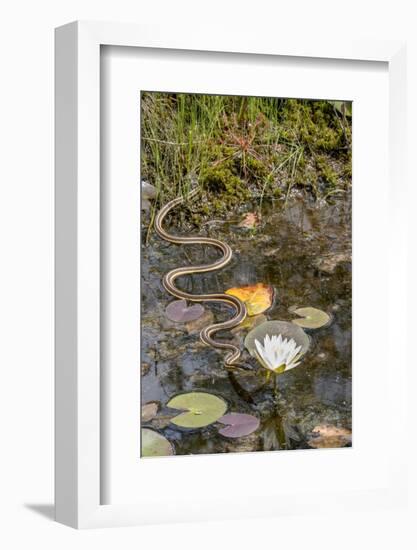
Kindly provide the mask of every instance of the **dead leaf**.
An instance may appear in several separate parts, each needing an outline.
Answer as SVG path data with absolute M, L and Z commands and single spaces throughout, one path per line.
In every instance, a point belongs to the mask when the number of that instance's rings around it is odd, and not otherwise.
M 351 443 L 352 437 L 352 433 L 350 430 L 332 425 L 319 425 L 312 430 L 311 437 L 308 441 L 309 446 L 313 448 L 338 448 L 343 447 Z
M 249 316 L 254 316 L 264 312 L 271 307 L 274 297 L 274 290 L 272 286 L 262 283 L 258 283 L 254 285 L 232 288 L 227 290 L 225 294 L 235 296 L 245 303 Z
M 259 225 L 260 221 L 260 216 L 256 213 L 250 212 L 246 214 L 245 215 L 243 219 L 242 219 L 238 225 L 238 227 L 244 228 L 251 229 Z
M 142 422 L 147 422 L 151 420 L 157 415 L 159 408 L 159 403 L 155 401 L 154 401 L 146 403 L 142 406 L 141 411 L 141 418 Z

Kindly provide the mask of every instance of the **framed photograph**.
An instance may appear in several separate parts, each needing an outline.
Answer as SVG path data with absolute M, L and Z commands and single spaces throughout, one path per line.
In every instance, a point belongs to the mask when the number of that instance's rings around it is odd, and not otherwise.
M 168 28 L 102 23 L 75 22 L 56 29 L 56 520 L 77 528 L 163 522 L 250 517 L 335 509 L 402 506 L 406 498 L 405 409 L 406 373 L 406 253 L 398 244 L 404 242 L 405 44 L 383 40 L 331 43 L 307 40 L 294 42 L 237 30 L 216 36 L 204 27 L 185 37 Z M 395 444 L 387 444 L 387 433 L 395 434 Z

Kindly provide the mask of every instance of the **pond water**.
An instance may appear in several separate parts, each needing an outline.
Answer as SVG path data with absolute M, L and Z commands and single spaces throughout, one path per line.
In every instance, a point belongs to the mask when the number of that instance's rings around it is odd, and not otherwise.
M 213 262 L 219 255 L 213 247 L 193 245 L 176 245 L 163 241 L 153 234 L 147 246 L 142 245 L 142 302 L 141 321 L 142 375 L 141 404 L 157 400 L 161 407 L 157 417 L 144 425 L 157 429 L 173 443 L 177 455 L 310 448 L 308 442 L 315 427 L 325 425 L 351 430 L 351 199 L 347 196 L 333 204 L 310 202 L 300 197 L 292 198 L 285 207 L 282 200 L 263 205 L 260 225 L 252 230 L 237 227 L 243 214 L 205 224 L 199 233 L 229 242 L 234 254 L 229 265 L 217 272 L 190 276 L 177 280 L 178 286 L 193 294 L 223 292 L 229 288 L 262 282 L 273 286 L 275 290 L 274 304 L 265 314 L 269 320 L 291 320 L 295 318 L 288 308 L 310 306 L 324 310 L 332 315 L 332 323 L 324 328 L 307 331 L 311 338 L 311 346 L 300 365 L 279 377 L 277 394 L 271 383 L 265 383 L 265 370 L 244 350 L 243 362 L 250 364 L 254 370 L 230 373 L 223 366 L 223 353 L 204 345 L 199 338 L 199 323 L 188 325 L 170 322 L 165 315 L 165 308 L 174 298 L 166 293 L 161 283 L 164 274 L 175 267 Z M 174 414 L 165 404 L 178 392 L 201 390 L 221 395 L 229 403 L 229 411 L 253 414 L 260 418 L 261 426 L 254 434 L 237 439 L 228 439 L 220 435 L 215 425 L 194 431 L 181 430 L 168 421 Z M 233 313 L 226 305 L 205 303 L 206 314 L 200 322 L 207 324 L 229 318 Z M 247 329 L 233 333 L 216 334 L 216 338 L 238 342 L 242 349 Z M 168 223 L 166 228 L 172 233 L 184 233 Z M 254 205 L 246 204 L 241 211 L 253 211 Z

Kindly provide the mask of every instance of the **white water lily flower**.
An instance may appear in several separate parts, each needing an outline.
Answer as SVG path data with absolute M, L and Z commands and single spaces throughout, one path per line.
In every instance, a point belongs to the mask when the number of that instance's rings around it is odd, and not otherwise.
M 294 339 L 283 339 L 281 333 L 277 336 L 273 334 L 271 338 L 267 333 L 264 339 L 264 346 L 255 338 L 255 343 L 259 360 L 264 367 L 276 373 L 281 373 L 291 369 L 299 365 L 301 361 L 297 361 L 300 356 L 301 346 L 298 346 Z

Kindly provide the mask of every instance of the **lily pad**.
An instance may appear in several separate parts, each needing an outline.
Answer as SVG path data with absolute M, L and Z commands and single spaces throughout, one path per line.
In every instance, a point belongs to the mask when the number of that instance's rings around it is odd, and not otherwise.
M 188 322 L 193 321 L 199 318 L 205 311 L 203 306 L 199 304 L 194 304 L 188 307 L 186 300 L 177 300 L 170 303 L 166 308 L 165 313 L 168 318 L 172 321 L 177 322 Z
M 226 291 L 226 294 L 234 296 L 238 298 L 245 303 L 249 317 L 262 313 L 271 307 L 274 297 L 274 290 L 272 286 L 262 283 L 258 283 L 254 285 L 231 288 Z
M 350 430 L 331 425 L 318 425 L 312 431 L 312 436 L 308 441 L 308 445 L 313 448 L 337 448 L 344 447 L 350 443 L 352 439 L 352 434 Z
M 187 428 L 201 428 L 209 425 L 215 422 L 224 415 L 227 409 L 227 403 L 221 398 L 209 393 L 201 392 L 191 392 L 180 394 L 172 398 L 166 405 L 171 408 L 185 411 L 171 420 L 172 423 L 180 427 Z
M 283 338 L 292 339 L 296 342 L 297 346 L 301 346 L 300 356 L 305 354 L 308 350 L 310 346 L 310 338 L 302 329 L 302 328 L 290 322 L 273 320 L 274 321 L 268 321 L 256 327 L 248 333 L 245 339 L 245 346 L 253 357 L 257 357 L 255 339 L 262 343 L 267 333 L 269 336 L 281 334 Z
M 148 428 L 143 428 L 141 431 L 141 445 L 142 457 L 166 456 L 170 456 L 175 454 L 174 449 L 171 443 L 163 435 L 156 431 Z
M 299 326 L 303 328 L 312 329 L 317 329 L 329 324 L 331 321 L 330 315 L 323 311 L 312 307 L 302 307 L 291 311 L 302 318 L 298 319 L 294 319 L 292 322 Z
M 153 419 L 157 414 L 159 409 L 159 405 L 157 401 L 153 401 L 143 405 L 141 409 L 141 418 L 142 422 L 147 422 Z
M 260 422 L 256 416 L 240 413 L 230 413 L 220 418 L 217 422 L 224 424 L 224 428 L 219 429 L 219 433 L 225 437 L 236 438 L 247 436 L 259 428 Z

